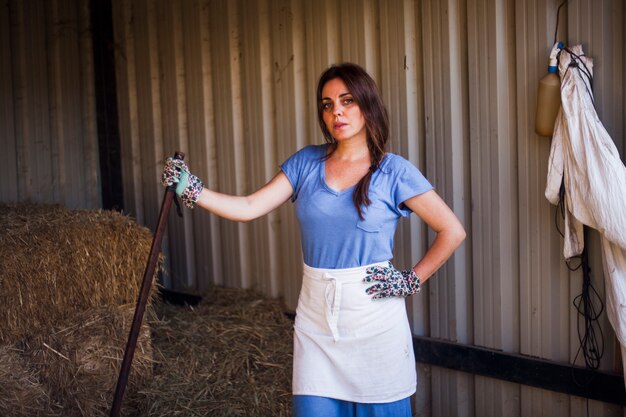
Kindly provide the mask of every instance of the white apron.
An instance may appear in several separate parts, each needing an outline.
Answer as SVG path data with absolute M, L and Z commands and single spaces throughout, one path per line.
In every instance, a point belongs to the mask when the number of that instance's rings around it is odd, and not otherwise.
M 417 380 L 412 343 L 412 335 L 408 321 L 404 298 L 396 297 L 375 301 L 364 291 L 373 284 L 363 282 L 366 268 L 374 265 L 387 266 L 387 261 L 361 267 L 344 269 L 319 269 L 304 265 L 303 281 L 296 312 L 294 337 L 293 395 L 313 395 L 364 403 L 381 403 L 397 401 L 415 393 Z

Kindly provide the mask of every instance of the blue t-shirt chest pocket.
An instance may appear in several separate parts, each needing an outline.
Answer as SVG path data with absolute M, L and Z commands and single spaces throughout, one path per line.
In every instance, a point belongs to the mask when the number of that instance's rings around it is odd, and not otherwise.
M 367 207 L 363 211 L 364 219 L 358 219 L 356 226 L 360 229 L 366 232 L 373 233 L 377 233 L 381 230 L 386 219 L 386 207 L 378 202 L 374 202 Z

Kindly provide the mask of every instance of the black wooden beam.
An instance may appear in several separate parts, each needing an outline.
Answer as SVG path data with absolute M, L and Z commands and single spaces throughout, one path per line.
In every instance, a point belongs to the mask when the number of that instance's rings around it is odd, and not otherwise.
M 413 337 L 416 361 L 432 365 L 507 381 L 604 402 L 626 406 L 626 392 L 624 386 L 624 379 L 622 375 L 589 369 L 518 354 L 514 354 L 475 346 L 464 345 L 438 339 L 422 337 Z
M 192 294 L 159 287 L 159 295 L 161 299 L 165 302 L 169 304 L 185 306 L 194 306 L 202 301 L 202 296 L 197 294 Z
M 93 49 L 96 105 L 102 202 L 103 208 L 120 211 L 124 210 L 121 159 L 121 154 L 115 71 L 115 43 L 113 35 L 112 4 L 111 0 L 90 0 Z

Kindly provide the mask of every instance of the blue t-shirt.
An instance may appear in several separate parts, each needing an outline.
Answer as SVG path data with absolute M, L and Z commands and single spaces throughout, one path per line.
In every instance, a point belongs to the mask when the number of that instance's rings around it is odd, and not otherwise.
M 330 188 L 325 181 L 325 162 L 323 158 L 327 152 L 327 145 L 310 145 L 295 153 L 281 165 L 281 169 L 287 176 L 294 190 L 291 200 L 296 202 L 296 214 L 300 227 L 304 262 L 311 267 L 322 268 L 351 268 L 392 259 L 393 239 L 400 216 L 408 216 L 412 211 L 402 203 L 410 198 L 434 188 L 417 168 L 407 160 L 395 154 L 387 153 L 378 169 L 373 173 L 368 192 L 371 204 L 363 209 L 364 220 L 360 219 L 352 199 L 354 186 L 339 192 Z

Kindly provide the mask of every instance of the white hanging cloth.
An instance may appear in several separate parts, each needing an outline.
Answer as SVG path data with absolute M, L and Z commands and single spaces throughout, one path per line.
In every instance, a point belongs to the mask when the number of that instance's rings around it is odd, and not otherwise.
M 560 188 L 562 181 L 565 189 L 565 229 L 564 255 L 567 259 L 581 254 L 584 246 L 583 224 L 600 231 L 605 284 L 607 315 L 620 343 L 626 379 L 626 168 L 620 158 L 617 148 L 599 119 L 594 107 L 591 87 L 592 59 L 583 55 L 582 45 L 571 47 L 570 52 L 562 49 L 559 59 L 559 71 L 561 79 L 561 96 L 562 106 L 556 120 L 550 153 L 545 197 L 553 204 L 558 204 Z

